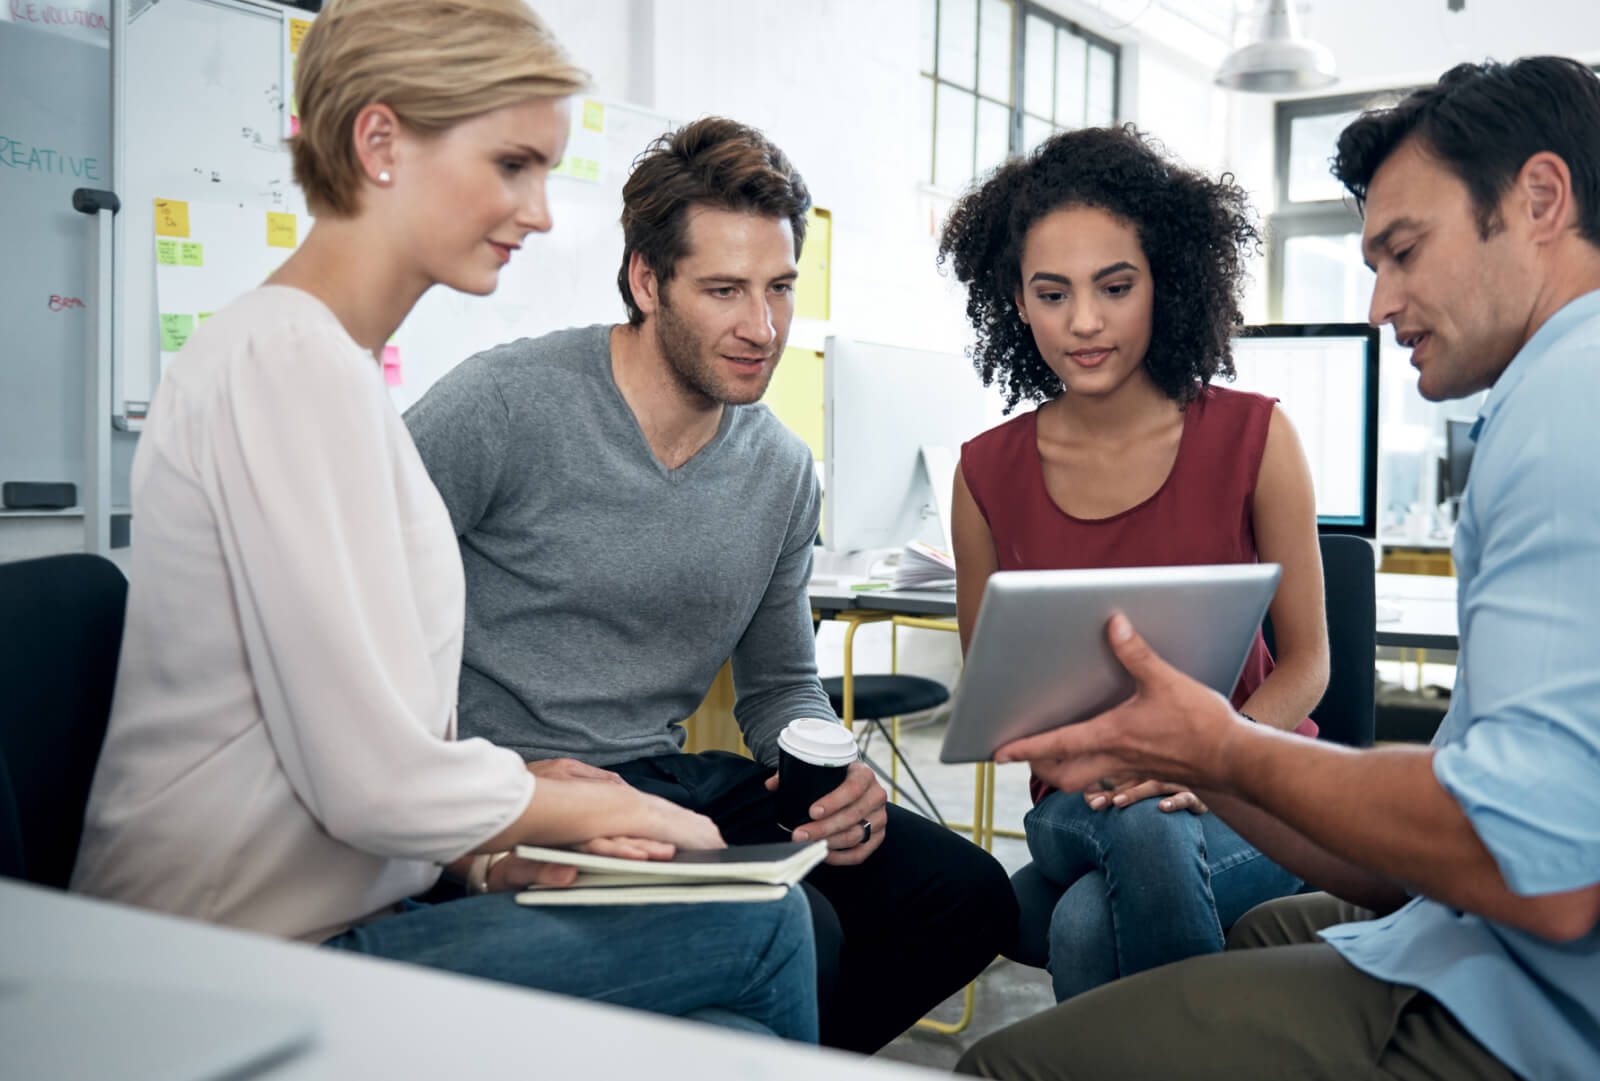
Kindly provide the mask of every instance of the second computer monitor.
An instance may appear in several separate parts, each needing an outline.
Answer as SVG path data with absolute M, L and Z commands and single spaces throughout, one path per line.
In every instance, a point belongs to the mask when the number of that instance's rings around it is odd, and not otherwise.
M 1377 521 L 1377 434 L 1379 335 L 1377 329 L 1363 324 L 1269 324 L 1244 328 L 1232 343 L 1237 378 L 1231 386 L 1276 398 L 1296 430 L 1310 466 L 1319 530 L 1375 537 Z

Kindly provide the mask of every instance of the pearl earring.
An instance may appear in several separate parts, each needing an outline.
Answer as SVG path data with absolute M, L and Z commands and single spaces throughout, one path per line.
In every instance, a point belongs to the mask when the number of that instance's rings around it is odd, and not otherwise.
M 389 183 L 391 179 L 390 175 L 388 171 L 380 171 L 377 177 L 378 182 L 385 184 Z

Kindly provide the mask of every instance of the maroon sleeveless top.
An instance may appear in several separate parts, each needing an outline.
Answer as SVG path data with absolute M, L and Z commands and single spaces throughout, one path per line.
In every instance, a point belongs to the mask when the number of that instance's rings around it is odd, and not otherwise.
M 993 537 L 999 569 L 1077 569 L 1257 562 L 1252 522 L 1253 499 L 1275 399 L 1213 386 L 1186 409 L 1176 459 L 1163 485 L 1145 501 L 1110 518 L 1084 519 L 1067 514 L 1049 497 L 1037 444 L 1037 414 L 1029 411 L 964 443 L 959 469 Z M 1236 709 L 1257 689 L 1274 667 L 1259 630 L 1231 699 Z M 1036 803 L 1051 789 L 1035 776 L 1030 786 Z M 1296 731 L 1314 737 L 1317 725 L 1307 718 Z

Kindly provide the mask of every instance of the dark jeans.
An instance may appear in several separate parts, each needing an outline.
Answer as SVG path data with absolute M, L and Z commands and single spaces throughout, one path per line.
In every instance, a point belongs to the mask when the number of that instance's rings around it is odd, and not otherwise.
M 1005 871 L 987 852 L 937 824 L 891 804 L 883 844 L 862 864 L 848 867 L 818 866 L 805 880 L 815 928 L 822 1044 L 864 1053 L 876 1052 L 983 970 L 1014 936 L 1018 908 Z M 729 752 L 670 754 L 609 766 L 633 786 L 712 817 L 730 845 L 787 841 L 788 833 L 775 822 L 775 795 L 763 787 L 773 770 Z

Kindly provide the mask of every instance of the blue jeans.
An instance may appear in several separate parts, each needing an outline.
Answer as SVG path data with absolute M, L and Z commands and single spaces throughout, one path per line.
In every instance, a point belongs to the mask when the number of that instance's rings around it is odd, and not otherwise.
M 1127 975 L 1196 955 L 1222 951 L 1226 928 L 1256 904 L 1296 892 L 1301 882 L 1248 844 L 1215 815 L 1161 811 L 1156 797 L 1125 807 L 1091 811 L 1080 793 L 1052 791 L 1025 816 L 1024 825 L 1031 858 L 1046 877 L 1066 888 L 1053 910 L 1049 934 L 1049 968 L 1058 1002 Z
M 667 1015 L 690 1017 L 748 1031 L 766 1031 L 793 1040 L 815 1043 L 818 1035 L 815 954 L 810 913 L 803 892 L 795 887 L 781 900 L 770 902 L 551 907 L 519 906 L 511 893 L 495 893 L 434 904 L 406 902 L 403 911 L 325 940 L 325 946 Z

